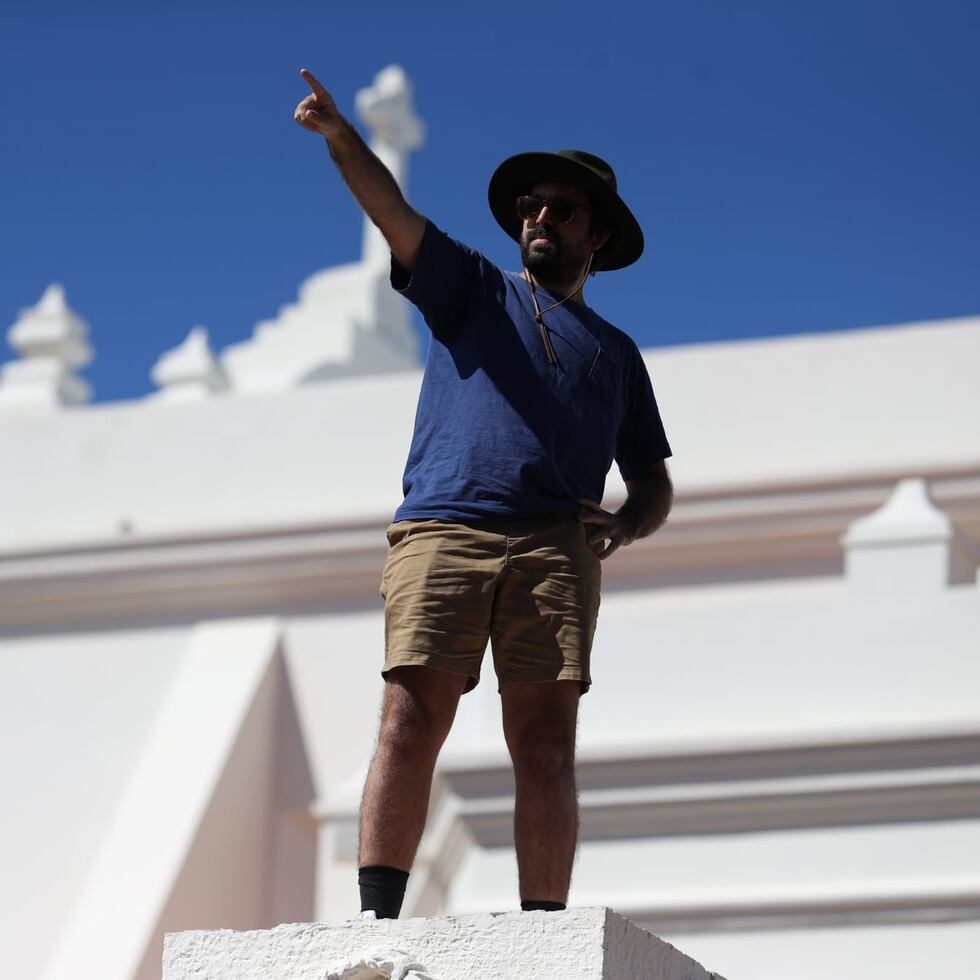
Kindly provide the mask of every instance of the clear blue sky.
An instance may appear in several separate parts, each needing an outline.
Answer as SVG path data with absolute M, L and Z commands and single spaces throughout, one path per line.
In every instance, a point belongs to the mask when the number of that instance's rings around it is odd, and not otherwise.
M 84 372 L 99 401 L 140 396 L 153 388 L 148 373 L 157 356 L 203 322 L 216 349 L 249 336 L 254 325 L 294 299 L 299 281 L 321 267 L 357 258 L 362 220 L 317 138 L 294 125 L 292 109 L 306 91 L 297 69 L 311 67 L 350 115 L 354 94 L 388 63 L 401 63 L 412 78 L 429 141 L 412 159 L 410 195 L 416 206 L 451 233 L 513 269 L 517 252 L 486 211 L 485 181 L 501 158 L 526 149 L 585 148 L 609 158 L 647 235 L 647 253 L 634 268 L 596 277 L 589 302 L 646 346 L 826 330 L 980 313 L 980 6 L 972 0 L 824 0 L 820 3 L 687 1 L 683 3 L 348 3 L 152 2 L 0 0 L 0 326 L 4 331 L 52 280 L 65 284 L 70 304 L 90 323 L 97 360 Z M 3 340 L 0 361 L 14 356 Z

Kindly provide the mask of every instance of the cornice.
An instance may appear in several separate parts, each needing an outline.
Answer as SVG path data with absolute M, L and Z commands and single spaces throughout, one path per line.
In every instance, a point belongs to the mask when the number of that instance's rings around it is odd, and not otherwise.
M 796 743 L 772 742 L 676 747 L 649 745 L 594 750 L 577 761 L 581 841 L 637 843 L 678 835 L 702 837 L 849 827 L 928 823 L 940 828 L 948 821 L 980 819 L 980 728 L 882 732 L 876 739 L 847 737 Z M 668 901 L 640 899 L 627 883 L 615 900 L 618 911 L 658 934 L 792 928 L 817 928 L 868 923 L 954 921 L 980 918 L 980 879 L 965 866 L 963 874 L 929 880 L 917 878 L 832 882 L 818 889 L 777 882 L 734 887 L 691 888 Z M 429 836 L 428 850 L 438 854 L 443 840 L 469 842 L 468 847 L 510 848 L 513 841 L 513 776 L 509 758 L 457 757 L 440 762 L 438 776 L 446 819 Z M 577 891 L 577 905 L 609 900 L 608 892 L 594 895 Z M 483 911 L 479 896 L 471 896 L 462 912 Z
M 626 755 L 611 752 L 580 759 L 577 765 L 582 840 L 649 838 L 691 834 L 725 834 L 822 827 L 980 818 L 980 732 L 897 737 L 883 740 L 666 754 L 652 750 L 647 754 Z M 440 769 L 441 777 L 459 801 L 459 815 L 476 842 L 485 847 L 507 846 L 512 842 L 513 778 L 508 759 L 491 762 L 452 760 Z
M 665 907 L 625 902 L 617 903 L 617 910 L 638 925 L 658 935 L 672 935 L 709 932 L 713 933 L 758 930 L 853 927 L 863 925 L 952 922 L 980 919 L 980 879 L 974 877 L 969 881 L 952 886 L 930 881 L 904 883 L 893 888 L 837 889 L 835 894 L 822 896 L 800 895 L 787 889 L 764 896 L 707 897 L 701 902 Z
M 390 518 L 383 515 L 350 523 L 326 522 L 178 535 L 128 536 L 55 547 L 0 551 L 0 628 L 9 632 L 140 621 L 154 618 L 375 607 L 386 548 L 384 530 Z M 841 481 L 679 493 L 668 524 L 655 535 L 620 551 L 603 567 L 606 590 L 802 576 L 840 575 L 844 564 L 840 538 L 850 523 L 883 503 L 898 477 L 894 474 L 873 474 Z M 967 533 L 980 540 L 980 469 L 926 473 L 934 500 Z

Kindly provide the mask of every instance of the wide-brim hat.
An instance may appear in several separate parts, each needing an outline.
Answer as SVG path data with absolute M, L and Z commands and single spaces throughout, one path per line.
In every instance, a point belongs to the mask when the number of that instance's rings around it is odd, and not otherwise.
M 551 180 L 575 184 L 587 193 L 593 205 L 601 211 L 611 233 L 608 242 L 595 253 L 594 269 L 607 271 L 625 267 L 636 261 L 643 252 L 644 242 L 641 228 L 630 210 L 618 194 L 616 178 L 611 166 L 601 158 L 580 150 L 562 149 L 558 153 L 542 152 L 528 152 L 509 157 L 498 166 L 491 178 L 488 188 L 488 197 L 490 208 L 499 225 L 514 240 L 520 242 L 523 223 L 516 210 L 516 198 L 528 192 L 538 181 Z

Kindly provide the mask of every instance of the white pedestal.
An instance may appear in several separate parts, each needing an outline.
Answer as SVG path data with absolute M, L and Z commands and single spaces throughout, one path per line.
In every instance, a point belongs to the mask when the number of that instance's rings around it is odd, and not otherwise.
M 420 919 L 282 925 L 267 931 L 239 932 L 227 930 L 173 933 L 165 936 L 163 980 L 639 980 L 723 980 L 671 946 L 606 908 L 586 908 L 557 912 L 508 913 Z M 373 962 L 379 966 L 357 968 L 356 964 Z

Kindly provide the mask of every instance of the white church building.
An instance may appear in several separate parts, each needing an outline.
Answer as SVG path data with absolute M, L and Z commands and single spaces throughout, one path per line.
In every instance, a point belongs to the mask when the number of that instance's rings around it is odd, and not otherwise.
M 342 920 L 356 914 L 356 809 L 377 726 L 384 635 L 379 585 L 388 523 L 398 502 L 422 369 L 409 306 L 389 288 L 385 243 L 367 225 L 361 261 L 317 273 L 300 285 L 297 299 L 245 341 L 215 353 L 201 327 L 157 362 L 154 394 L 136 401 L 93 404 L 79 372 L 90 356 L 88 326 L 57 284 L 19 314 L 7 337 L 17 356 L 0 366 L 0 975 L 11 980 L 159 980 L 163 933 L 191 929 L 266 929 L 279 923 Z M 611 907 L 731 980 L 904 980 L 975 975 L 980 940 L 980 317 L 825 334 L 652 349 L 644 352 L 674 448 L 675 508 L 665 528 L 607 561 L 591 691 L 582 701 L 579 755 L 581 838 L 569 905 Z M 402 917 L 512 910 L 518 905 L 511 827 L 513 789 L 495 685 L 485 679 L 464 701 L 440 762 L 425 834 Z M 404 184 L 408 154 L 424 137 L 404 74 L 389 67 L 357 99 L 375 148 Z M 611 474 L 605 504 L 616 507 L 625 490 Z

